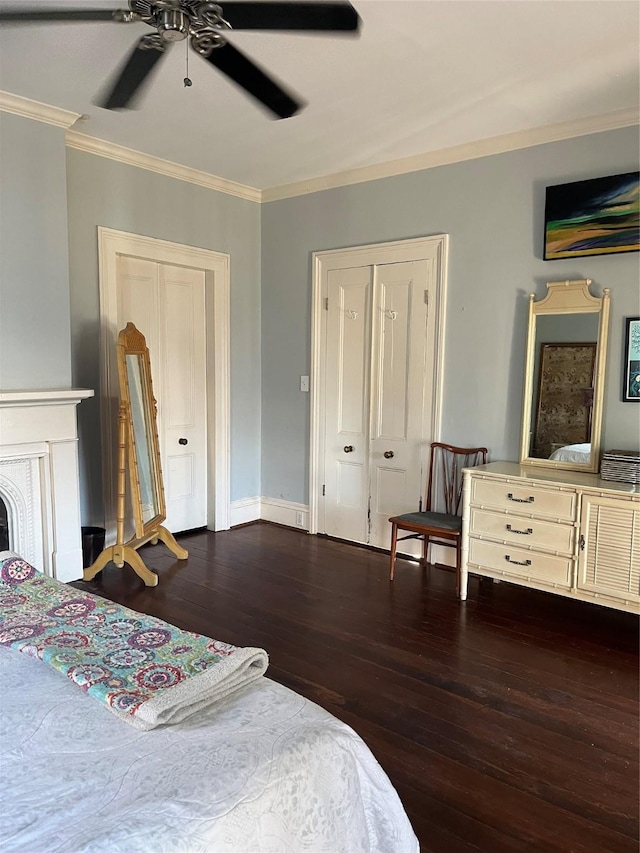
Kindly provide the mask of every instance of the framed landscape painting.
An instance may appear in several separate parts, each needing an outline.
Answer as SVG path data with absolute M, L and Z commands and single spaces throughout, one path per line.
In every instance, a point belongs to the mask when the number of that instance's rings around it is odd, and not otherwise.
M 548 260 L 635 251 L 640 250 L 640 172 L 633 172 L 624 174 L 546 187 L 545 215 L 544 260 Z

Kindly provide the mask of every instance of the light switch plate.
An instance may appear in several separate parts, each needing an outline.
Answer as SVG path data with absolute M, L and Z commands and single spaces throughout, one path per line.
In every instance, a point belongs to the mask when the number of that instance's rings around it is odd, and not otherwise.
M 309 392 L 309 376 L 301 375 L 300 378 L 300 391 L 305 392 Z

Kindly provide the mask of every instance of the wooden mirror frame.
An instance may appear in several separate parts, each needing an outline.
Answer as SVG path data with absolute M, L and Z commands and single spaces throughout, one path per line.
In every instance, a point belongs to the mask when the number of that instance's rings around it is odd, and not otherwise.
M 585 472 L 597 472 L 599 468 L 600 445 L 609 313 L 609 289 L 605 288 L 601 298 L 592 296 L 589 290 L 592 281 L 587 279 L 547 282 L 547 295 L 536 303 L 534 294 L 530 294 L 527 349 L 526 353 L 520 455 L 521 464 Z M 590 443 L 591 447 L 589 463 L 557 461 L 530 456 L 531 446 L 532 414 L 534 402 L 534 381 L 536 342 L 536 317 L 563 314 L 599 314 L 598 333 L 594 371 L 593 396 Z
M 83 572 L 83 580 L 91 580 L 111 561 L 121 568 L 128 563 L 147 586 L 157 586 L 158 576 L 147 568 L 137 551 L 144 544 L 162 541 L 178 559 L 186 559 L 189 553 L 178 544 L 170 531 L 161 524 L 166 519 L 166 512 L 157 427 L 157 407 L 153 393 L 149 353 L 144 336 L 130 321 L 118 336 L 117 357 L 120 391 L 118 445 L 116 544 L 104 549 L 95 562 Z M 148 454 L 149 470 L 152 476 L 153 515 L 145 520 L 137 448 L 142 444 L 136 430 L 127 362 L 129 356 L 134 356 L 140 366 L 140 398 L 145 441 Z M 129 494 L 135 522 L 135 538 L 124 542 L 127 487 L 127 465 L 129 473 Z

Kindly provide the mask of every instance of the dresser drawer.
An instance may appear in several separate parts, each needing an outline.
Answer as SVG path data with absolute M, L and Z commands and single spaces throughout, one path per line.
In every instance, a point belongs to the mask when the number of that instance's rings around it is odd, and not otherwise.
M 573 521 L 576 513 L 577 493 L 570 491 L 557 491 L 526 483 L 517 483 L 471 477 L 471 503 L 516 513 Z
M 470 535 L 485 538 L 497 539 L 520 546 L 539 548 L 544 550 L 564 553 L 570 556 L 573 552 L 574 530 L 573 525 L 547 522 L 537 519 L 525 518 L 505 513 L 492 512 L 471 507 L 470 514 Z
M 572 576 L 572 560 L 564 557 L 554 556 L 507 545 L 502 545 L 472 538 L 469 542 L 469 570 L 473 572 L 473 565 L 490 570 L 495 574 L 504 574 L 505 578 L 531 579 L 546 583 L 559 585 L 570 588 Z

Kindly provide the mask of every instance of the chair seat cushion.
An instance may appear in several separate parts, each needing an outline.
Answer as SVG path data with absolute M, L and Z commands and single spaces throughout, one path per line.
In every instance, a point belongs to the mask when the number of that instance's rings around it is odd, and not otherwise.
M 460 531 L 462 526 L 462 519 L 458 516 L 435 512 L 414 512 L 392 517 L 391 521 L 401 526 L 405 523 L 413 526 L 418 525 L 433 528 L 439 528 L 454 531 Z

